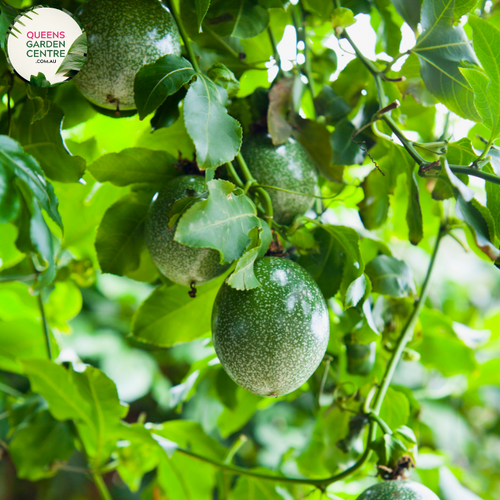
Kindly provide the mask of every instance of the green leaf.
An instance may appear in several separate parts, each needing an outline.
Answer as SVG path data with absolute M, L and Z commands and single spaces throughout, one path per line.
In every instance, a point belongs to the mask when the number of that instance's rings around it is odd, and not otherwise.
M 55 248 L 53 236 L 44 218 L 38 201 L 34 199 L 29 204 L 31 212 L 30 229 L 30 238 L 34 248 L 36 249 L 42 260 L 46 265 L 46 269 L 38 276 L 37 283 L 37 287 L 41 288 L 50 284 L 54 279 L 56 275 L 55 258 Z
M 421 0 L 391 0 L 395 8 L 398 13 L 412 29 L 416 33 L 418 29 L 418 23 L 420 22 Z
M 234 272 L 228 277 L 227 282 L 230 286 L 238 290 L 249 290 L 261 286 L 254 273 L 254 264 L 257 259 L 264 256 L 272 241 L 272 234 L 268 224 L 264 221 L 259 219 L 260 227 L 252 229 L 250 234 L 255 233 L 258 235 L 253 237 L 254 241 L 251 246 L 238 261 Z
M 417 439 L 413 430 L 409 427 L 405 425 L 403 425 L 396 430 L 396 433 L 400 434 L 400 435 L 408 441 L 414 444 L 417 444 Z
M 333 297 L 340 289 L 344 273 L 344 247 L 333 234 L 324 228 L 320 227 L 314 231 L 314 239 L 316 244 L 312 251 L 302 256 L 298 259 L 298 263 L 304 267 L 313 277 L 317 283 L 326 299 Z
M 497 138 L 500 133 L 500 56 L 498 48 L 500 47 L 500 31 L 485 20 L 471 15 L 468 20 L 473 29 L 473 44 L 475 52 L 485 72 L 476 69 L 468 68 L 461 68 L 461 71 L 474 91 L 475 100 L 474 101 L 476 108 L 483 122 L 491 131 L 491 139 Z
M 283 496 L 277 492 L 276 484 L 274 482 L 261 480 L 257 478 L 241 476 L 235 486 L 231 491 L 227 500 L 283 500 Z M 255 469 L 250 469 L 253 471 L 273 475 L 273 472 L 262 468 Z
M 408 399 L 403 393 L 392 388 L 389 388 L 386 395 L 380 416 L 392 430 L 396 429 L 407 424 L 410 414 L 410 407 Z
M 352 375 L 358 375 L 365 376 L 371 373 L 375 362 L 376 354 L 376 342 L 372 342 L 367 344 L 359 344 L 353 341 L 353 335 L 347 334 L 344 339 L 344 342 L 346 346 L 347 366 L 347 372 Z
M 179 103 L 183 100 L 188 90 L 183 87 L 178 92 L 166 98 L 162 105 L 159 106 L 151 120 L 152 132 L 161 128 L 167 128 L 173 125 L 179 119 L 180 115 Z
M 75 71 L 79 72 L 86 60 L 86 55 L 88 51 L 87 42 L 87 37 L 86 33 L 82 33 L 73 43 L 70 48 L 61 64 L 56 73 L 59 73 L 65 71 Z
M 157 288 L 146 301 L 142 304 L 134 315 L 131 330 L 134 337 L 140 341 L 164 347 L 169 347 L 179 343 L 188 342 L 204 335 L 210 332 L 212 308 L 217 293 L 226 276 L 223 276 L 207 284 L 197 288 L 197 293 L 194 299 L 189 296 L 186 288 L 179 285 L 168 287 L 162 286 Z
M 242 130 L 240 125 L 235 119 L 228 115 L 225 106 L 227 99 L 227 94 L 226 90 L 212 82 L 208 77 L 198 73 L 197 80 L 190 86 L 184 102 L 184 117 L 186 128 L 195 145 L 197 162 L 198 166 L 202 169 L 217 167 L 224 163 L 232 161 L 241 148 Z
M 331 245 L 336 248 L 336 251 L 343 254 L 344 265 L 340 287 L 342 299 L 346 307 L 351 307 L 356 305 L 362 297 L 364 293 L 364 281 L 356 284 L 357 287 L 363 286 L 363 292 L 361 296 L 351 287 L 358 279 L 363 278 L 364 264 L 362 260 L 359 248 L 359 236 L 356 231 L 349 227 L 332 225 L 326 225 L 322 227 L 331 235 Z M 328 254 L 327 260 L 329 260 L 328 265 L 335 265 L 336 260 Z
M 376 441 L 372 446 L 379 458 L 379 463 L 383 465 L 389 466 L 396 463 L 401 456 L 407 449 L 400 439 L 389 434 L 384 434 L 381 438 Z
M 446 0 L 424 0 L 422 8 L 421 19 L 423 31 L 419 37 L 416 45 L 412 50 L 420 59 L 422 77 L 427 88 L 435 97 L 452 111 L 460 116 L 468 119 L 477 120 L 478 115 L 474 105 L 474 95 L 458 66 L 463 66 L 464 61 L 475 64 L 476 58 L 470 46 L 470 42 L 461 26 L 454 26 L 454 21 L 459 18 L 458 14 L 463 13 L 465 2 L 458 2 Z
M 333 154 L 332 147 L 330 141 L 330 133 L 326 125 L 317 122 L 312 120 L 303 119 L 298 115 L 294 120 L 298 130 L 294 130 L 294 136 L 307 151 L 316 164 L 321 174 L 329 180 L 341 182 L 343 177 L 343 168 L 337 165 L 332 165 L 331 161 Z
M 36 413 L 29 421 L 18 428 L 9 444 L 9 454 L 16 467 L 16 471 L 19 478 L 31 481 L 37 481 L 44 478 L 52 477 L 57 473 L 60 466 L 70 458 L 74 450 L 74 438 L 70 424 L 65 422 L 59 422 L 52 417 L 48 411 L 44 410 Z
M 495 234 L 500 235 L 500 185 L 489 182 L 485 182 L 485 188 L 487 197 L 487 201 L 486 205 L 489 210 L 494 221 L 495 229 Z
M 21 207 L 21 201 L 19 193 L 15 187 L 14 182 L 15 177 L 13 172 L 6 169 L 0 162 L 0 223 L 5 224 L 15 219 L 19 212 Z
M 225 457 L 227 450 L 214 439 L 207 435 L 199 423 L 185 420 L 172 420 L 154 426 L 151 431 L 153 436 L 160 436 L 176 444 L 185 449 L 189 449 L 194 452 L 215 460 L 219 460 Z
M 399 50 L 402 38 L 401 29 L 399 25 L 395 22 L 396 14 L 394 7 L 391 4 L 390 0 L 375 0 L 375 5 L 381 17 L 381 21 L 377 31 L 377 38 L 380 44 L 382 50 L 392 57 L 395 57 L 399 54 Z
M 236 96 L 239 90 L 240 85 L 233 72 L 227 68 L 224 64 L 218 62 L 211 66 L 207 73 L 208 77 L 217 85 L 226 89 L 229 98 L 232 98 Z
M 250 0 L 238 0 L 230 2 L 231 8 L 230 12 L 234 17 L 234 26 L 231 35 L 238 38 L 252 38 L 258 35 L 264 31 L 268 25 L 270 19 L 268 11 L 259 5 L 256 1 Z
M 360 147 L 351 139 L 356 130 L 356 128 L 346 117 L 337 123 L 334 131 L 331 135 L 331 144 L 333 152 L 332 163 L 338 165 L 351 165 L 363 163 L 364 158 L 364 154 Z M 360 142 L 363 140 L 356 137 L 356 142 Z
M 151 199 L 151 193 L 131 193 L 123 197 L 112 205 L 106 212 L 99 226 L 95 243 L 99 263 L 103 272 L 115 274 L 121 276 L 138 268 L 140 263 L 140 254 L 145 245 L 144 234 L 144 227 Z
M 13 21 L 17 17 L 18 13 L 15 8 L 10 5 L 6 3 L 2 0 L 0 3 L 0 46 L 4 51 L 6 47 L 6 38 L 8 30 Z M 16 36 L 15 32 L 10 36 Z
M 334 29 L 340 28 L 341 30 L 348 27 L 352 25 L 356 22 L 353 12 L 349 9 L 341 7 L 342 8 L 335 8 L 331 15 L 331 22 Z
M 120 404 L 114 383 L 99 370 L 88 366 L 83 373 L 79 373 L 69 370 L 51 361 L 36 360 L 22 361 L 25 373 L 29 379 L 32 390 L 44 397 L 54 418 L 61 421 L 74 420 L 77 426 L 87 454 L 92 458 L 92 462 L 99 465 L 107 460 L 116 441 L 116 437 L 113 434 L 118 426 L 119 420 L 125 416 L 128 409 Z
M 373 288 L 373 292 L 400 298 L 412 296 L 416 295 L 415 284 L 411 270 L 406 263 L 386 255 L 380 255 L 367 264 L 365 270 L 370 279 Z
M 251 241 L 249 234 L 250 230 L 260 225 L 255 206 L 242 190 L 236 187 L 231 182 L 220 180 L 212 180 L 207 183 L 209 194 L 208 199 L 197 202 L 185 212 L 179 221 L 175 236 L 175 241 L 196 248 L 212 248 L 218 250 L 221 254 L 221 263 L 229 263 L 239 258 L 248 247 Z
M 324 85 L 319 93 L 314 100 L 315 109 L 318 116 L 324 116 L 327 124 L 331 125 L 334 124 L 343 118 L 351 111 L 351 107 L 346 102 L 343 97 L 337 94 L 330 85 Z
M 495 231 L 493 219 L 488 209 L 480 204 L 477 200 L 473 199 L 470 201 L 465 200 L 462 195 L 458 195 L 455 210 L 457 217 L 465 222 L 471 230 L 478 248 L 483 252 L 494 262 L 500 257 L 500 250 L 494 245 L 495 237 Z
M 104 182 L 108 181 L 117 186 L 125 186 L 136 183 L 143 183 L 152 184 L 159 188 L 180 173 L 175 167 L 176 159 L 165 151 L 157 151 L 138 147 L 123 150 L 118 153 L 110 153 L 99 157 L 98 159 L 88 166 L 88 169 L 95 178 L 100 182 Z
M 0 336 L 2 339 L 0 346 L 0 369 L 11 372 L 18 373 L 22 373 L 21 359 L 46 359 L 48 355 L 44 337 L 43 337 L 40 323 L 28 317 L 18 319 L 0 322 Z M 51 345 L 56 354 L 58 351 L 56 343 L 51 334 Z M 3 303 L 7 306 L 10 302 L 3 296 Z
M 58 202 L 51 184 L 47 182 L 39 165 L 33 157 L 25 153 L 18 143 L 14 140 L 6 136 L 0 136 L 0 163 L 6 171 L 10 171 L 13 175 L 21 180 L 32 193 L 40 203 L 41 206 L 54 221 L 62 228 L 62 222 L 58 210 Z
M 185 58 L 170 54 L 160 58 L 153 63 L 142 66 L 135 78 L 134 85 L 134 91 L 135 101 L 141 119 L 143 119 L 161 105 L 167 97 L 175 93 L 184 85 L 191 81 L 196 74 L 192 66 Z
M 32 155 L 39 163 L 45 174 L 48 178 L 62 182 L 78 182 L 85 170 L 85 162 L 83 158 L 71 155 L 66 148 L 61 135 L 61 126 L 63 119 L 63 111 L 52 102 L 50 109 L 45 117 L 32 123 L 33 116 L 37 113 L 34 102 L 30 100 L 24 104 L 12 123 L 11 136 L 21 144 L 25 152 Z
M 202 31 L 202 24 L 205 17 L 208 11 L 210 4 L 210 0 L 195 0 L 196 11 L 199 29 L 200 34 Z
M 454 330 L 452 321 L 446 316 L 438 311 L 434 310 L 424 309 L 421 315 L 420 320 L 422 327 L 422 342 L 414 348 L 421 354 L 421 362 L 424 366 L 437 369 L 446 377 L 450 377 L 462 373 L 469 374 L 475 371 L 477 366 L 475 359 L 474 351 L 469 347 L 465 345 L 463 341 L 459 339 Z M 446 353 L 445 357 L 442 353 Z

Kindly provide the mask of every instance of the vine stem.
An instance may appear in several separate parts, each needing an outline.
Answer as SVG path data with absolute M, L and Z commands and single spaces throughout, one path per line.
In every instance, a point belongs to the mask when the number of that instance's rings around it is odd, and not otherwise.
M 272 229 L 273 209 L 272 202 L 269 194 L 266 190 L 261 187 L 257 187 L 256 191 L 257 191 L 265 213 L 265 217 L 267 220 Z M 247 184 L 251 184 L 256 182 L 249 169 L 241 153 L 239 152 L 236 157 L 236 159 L 239 165 Z
M 37 279 L 38 275 L 39 274 L 33 273 L 35 274 L 28 275 L 10 276 L 0 277 L 0 284 L 4 283 L 8 283 L 18 281 L 24 282 L 25 281 L 32 281 Z
M 191 62 L 194 68 L 197 73 L 201 73 L 201 69 L 193 49 L 187 33 L 185 29 L 179 14 L 176 9 L 173 1 L 169 0 L 164 0 L 166 3 L 177 25 L 178 29 L 187 51 Z
M 98 472 L 93 472 L 92 475 L 93 480 L 97 487 L 100 494 L 102 500 L 113 500 L 111 495 L 107 487 L 101 474 L 97 473 Z
M 50 332 L 49 327 L 46 316 L 43 301 L 43 288 L 38 295 L 38 304 L 42 319 L 43 328 L 48 356 L 49 360 L 53 359 L 51 346 L 50 339 Z

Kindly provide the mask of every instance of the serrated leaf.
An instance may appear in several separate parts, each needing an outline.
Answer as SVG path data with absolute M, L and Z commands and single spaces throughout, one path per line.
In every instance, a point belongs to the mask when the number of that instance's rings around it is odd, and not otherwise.
M 88 170 L 100 183 L 109 181 L 116 186 L 126 186 L 131 184 L 140 183 L 152 184 L 159 188 L 180 173 L 175 167 L 176 159 L 168 153 L 164 151 L 157 151 L 139 147 L 133 148 L 125 149 L 117 153 L 110 153 L 99 157 L 98 159 L 88 166 Z
M 211 248 L 220 251 L 222 263 L 229 263 L 239 258 L 247 248 L 251 241 L 249 234 L 252 229 L 260 225 L 255 206 L 242 190 L 237 188 L 230 182 L 221 180 L 212 180 L 207 183 L 209 194 L 208 199 L 200 201 L 187 210 L 181 218 L 178 224 L 175 236 L 175 241 L 196 248 Z
M 485 72 L 471 68 L 461 68 L 461 72 L 466 78 L 473 90 L 475 95 L 474 104 L 482 120 L 484 125 L 490 129 L 492 139 L 496 138 L 500 132 L 500 55 L 499 51 L 500 43 L 500 31 L 485 20 L 471 15 L 468 20 L 473 29 L 473 44 L 475 52 Z
M 169 54 L 160 58 L 153 63 L 142 66 L 135 77 L 134 86 L 134 92 L 135 102 L 141 119 L 143 119 L 155 110 L 165 101 L 167 97 L 177 92 L 182 86 L 190 81 L 196 74 L 191 64 L 185 58 Z
M 389 434 L 384 434 L 381 438 L 376 441 L 372 446 L 379 458 L 379 463 L 388 466 L 393 463 L 397 462 L 397 460 L 407 449 L 400 439 Z
M 98 228 L 95 245 L 100 266 L 104 273 L 110 273 L 122 276 L 129 272 L 136 270 L 140 264 L 140 255 L 145 245 L 144 234 L 144 226 L 152 195 L 145 193 L 131 193 L 121 198 L 107 210 Z
M 70 154 L 65 145 L 61 135 L 61 127 L 64 115 L 62 110 L 56 105 L 52 103 L 45 117 L 32 123 L 33 116 L 38 112 L 32 100 L 28 100 L 22 107 L 12 124 L 11 136 L 21 144 L 25 152 L 36 158 L 47 177 L 62 182 L 78 182 L 85 170 L 86 163 L 84 159 Z
M 365 272 L 369 277 L 373 288 L 373 292 L 400 298 L 416 295 L 416 288 L 411 270 L 405 262 L 386 255 L 380 255 L 371 261 L 366 265 Z
M 404 393 L 390 387 L 384 400 L 384 404 L 381 411 L 380 416 L 392 430 L 396 429 L 407 424 L 410 414 L 410 407 L 408 399 Z
M 208 333 L 211 327 L 211 321 L 212 307 L 219 289 L 225 278 L 225 276 L 197 288 L 196 298 L 191 298 L 188 293 L 186 287 L 176 285 L 169 287 L 162 286 L 156 289 L 139 308 L 134 316 L 132 324 L 132 335 L 140 341 L 164 347 L 169 347 L 179 343 L 188 342 Z
M 86 33 L 82 33 L 73 43 L 70 48 L 62 62 L 56 73 L 59 73 L 65 71 L 80 71 L 82 67 L 86 60 L 87 48 L 87 37 Z
M 264 221 L 259 218 L 260 227 L 252 229 L 250 233 L 252 237 L 253 241 L 250 247 L 237 262 L 234 272 L 228 277 L 227 282 L 230 286 L 238 290 L 249 290 L 261 286 L 254 273 L 254 264 L 257 259 L 263 257 L 267 251 L 272 241 L 272 234 L 269 225 Z
M 199 168 L 203 169 L 217 167 L 227 162 L 232 161 L 240 150 L 242 138 L 242 130 L 240 125 L 235 119 L 228 115 L 225 107 L 227 100 L 227 93 L 225 89 L 217 85 L 204 75 L 198 73 L 197 80 L 190 86 L 184 102 L 184 118 L 187 131 L 195 145 L 197 162 Z
M 421 22 L 423 30 L 417 41 L 416 45 L 412 50 L 420 59 L 422 77 L 427 88 L 437 99 L 448 107 L 453 112 L 467 119 L 478 120 L 478 115 L 474 105 L 474 93 L 459 69 L 465 61 L 474 65 L 477 61 L 462 26 L 454 26 L 457 13 L 462 12 L 464 2 L 460 2 L 455 13 L 455 2 L 446 0 L 424 0 L 421 13 Z
M 230 4 L 233 9 L 235 10 L 230 13 L 234 15 L 234 26 L 231 35 L 234 37 L 246 39 L 255 37 L 264 31 L 268 25 L 270 19 L 269 12 L 258 4 L 257 2 L 250 0 L 233 0 Z
M 314 100 L 315 109 L 318 116 L 324 116 L 326 120 L 327 124 L 331 125 L 343 118 L 350 112 L 351 108 L 346 102 L 343 97 L 337 94 L 330 85 L 324 85 L 319 93 Z

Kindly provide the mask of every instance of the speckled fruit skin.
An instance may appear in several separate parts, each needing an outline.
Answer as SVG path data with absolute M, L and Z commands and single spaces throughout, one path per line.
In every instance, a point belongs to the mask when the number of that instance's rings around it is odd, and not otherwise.
M 391 480 L 375 484 L 366 490 L 359 496 L 357 500 L 439 500 L 439 498 L 429 489 L 423 485 L 412 481 L 402 480 Z
M 83 95 L 93 103 L 104 108 L 116 110 L 118 101 L 120 110 L 135 110 L 134 93 L 134 83 L 135 75 L 142 66 L 153 62 L 160 57 L 169 54 L 181 55 L 179 32 L 170 12 L 157 0 L 87 0 L 80 9 L 77 14 L 86 31 L 88 39 L 88 58 L 82 69 L 75 78 L 75 83 Z
M 230 265 L 220 265 L 220 253 L 214 249 L 192 248 L 174 241 L 177 224 L 169 231 L 168 222 L 168 213 L 174 202 L 189 195 L 190 190 L 200 195 L 204 189 L 204 178 L 200 176 L 181 176 L 170 181 L 154 200 L 149 210 L 146 225 L 146 242 L 152 259 L 162 274 L 175 283 L 188 286 L 193 282 L 198 285 L 206 283 L 219 276 L 227 270 Z
M 267 257 L 255 263 L 255 273 L 262 286 L 248 291 L 237 291 L 224 282 L 215 300 L 212 316 L 213 343 L 221 364 L 232 379 L 246 390 L 261 396 L 280 396 L 292 392 L 308 380 L 323 359 L 329 339 L 329 322 L 327 306 L 320 290 L 308 272 L 296 263 L 282 258 Z
M 282 145 L 275 147 L 270 136 L 266 134 L 258 134 L 245 139 L 243 143 L 242 154 L 251 172 L 260 184 L 274 186 L 284 189 L 310 194 L 316 194 L 318 178 L 315 166 L 313 161 L 306 151 L 297 141 L 292 138 Z M 267 189 L 272 201 L 274 212 L 274 218 L 276 222 L 287 225 L 291 224 L 297 215 L 301 215 L 311 208 L 314 202 L 314 198 L 292 194 L 271 189 Z

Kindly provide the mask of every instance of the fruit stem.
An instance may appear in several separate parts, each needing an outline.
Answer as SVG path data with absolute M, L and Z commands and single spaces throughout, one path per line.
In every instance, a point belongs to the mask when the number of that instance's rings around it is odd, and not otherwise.
M 174 3 L 170 0 L 164 0 L 174 19 L 176 23 L 178 28 L 185 47 L 188 53 L 190 61 L 194 68 L 197 73 L 201 73 L 201 69 L 199 65 L 198 61 L 194 52 L 188 35 L 185 29 L 179 14 L 176 10 Z
M 227 162 L 225 165 L 228 171 L 229 176 L 230 176 L 237 186 L 241 188 L 242 189 L 244 189 L 245 185 L 244 184 L 240 178 L 233 165 L 232 162 Z
M 112 497 L 105 483 L 101 474 L 94 472 L 92 475 L 94 481 L 99 491 L 102 500 L 112 500 Z
M 256 191 L 262 204 L 268 224 L 272 229 L 273 209 L 272 202 L 269 194 L 264 188 L 258 187 Z M 250 171 L 241 153 L 238 153 L 236 158 L 244 177 L 247 184 L 255 182 L 255 180 Z
M 38 296 L 38 305 L 40 310 L 42 321 L 43 328 L 45 339 L 48 358 L 49 360 L 53 359 L 51 346 L 50 339 L 50 332 L 49 327 L 46 316 L 44 307 L 42 293 L 43 295 L 43 289 L 40 289 Z

